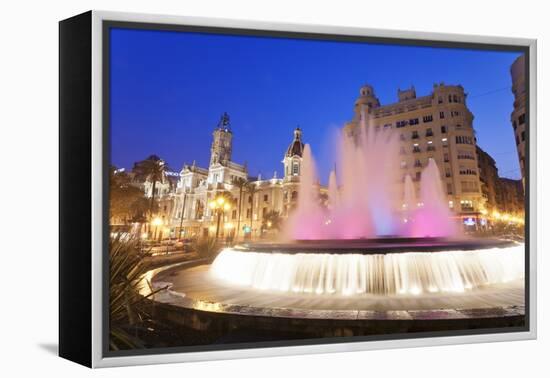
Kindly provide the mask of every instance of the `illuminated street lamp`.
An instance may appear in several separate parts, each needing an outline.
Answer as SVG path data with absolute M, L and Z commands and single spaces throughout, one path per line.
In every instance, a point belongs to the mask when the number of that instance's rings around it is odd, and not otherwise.
M 213 213 L 217 215 L 217 222 L 215 238 L 217 241 L 219 234 L 221 217 L 223 216 L 225 211 L 229 210 L 231 206 L 230 204 L 224 196 L 218 196 L 218 197 L 209 203 L 209 207 L 215 212 Z
M 155 226 L 155 230 L 154 232 L 153 239 L 156 239 L 158 230 L 158 227 L 163 225 L 163 221 L 160 217 L 156 217 L 151 220 L 151 226 Z

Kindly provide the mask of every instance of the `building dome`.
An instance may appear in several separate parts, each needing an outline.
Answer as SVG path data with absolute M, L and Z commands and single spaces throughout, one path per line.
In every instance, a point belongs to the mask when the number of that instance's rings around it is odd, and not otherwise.
M 290 145 L 289 146 L 285 155 L 287 157 L 298 156 L 302 157 L 304 146 L 304 144 L 301 139 L 302 132 L 300 128 L 299 127 L 294 130 L 294 139 Z

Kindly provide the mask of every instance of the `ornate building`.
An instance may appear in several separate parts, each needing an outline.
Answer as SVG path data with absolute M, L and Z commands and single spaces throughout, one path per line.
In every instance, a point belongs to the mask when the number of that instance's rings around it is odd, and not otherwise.
M 366 85 L 360 88 L 359 98 L 355 101 L 353 118 L 344 128 L 351 135 L 357 135 L 362 116 L 366 117 L 366 126 L 378 129 L 394 129 L 400 136 L 400 166 L 401 178 L 408 174 L 412 177 L 418 193 L 421 173 L 430 158 L 434 159 L 439 168 L 443 187 L 447 194 L 449 207 L 458 215 L 466 217 L 476 216 L 485 206 L 481 191 L 476 153 L 476 140 L 472 122 L 474 117 L 466 105 L 466 93 L 461 85 L 447 85 L 435 84 L 431 93 L 418 98 L 414 87 L 404 90 L 398 90 L 398 102 L 381 106 L 372 86 Z M 403 193 L 403 179 L 397 185 L 398 193 Z
M 229 116 L 225 113 L 213 133 L 209 168 L 198 167 L 194 161 L 192 165 L 184 165 L 173 197 L 173 209 L 170 226 L 175 235 L 185 237 L 198 237 L 215 234 L 217 227 L 217 217 L 208 204 L 221 194 L 229 198 L 230 207 L 223 211 L 219 233 L 220 237 L 257 238 L 270 227 L 266 216 L 271 212 L 275 212 L 284 219 L 296 204 L 300 177 L 303 147 L 302 132 L 298 127 L 294 132 L 294 137 L 283 158 L 284 174 L 283 178 L 278 178 L 275 172 L 272 178 L 266 179 L 250 177 L 246 166 L 232 161 L 232 145 L 233 137 Z M 238 185 L 239 181 L 247 184 L 242 187 Z

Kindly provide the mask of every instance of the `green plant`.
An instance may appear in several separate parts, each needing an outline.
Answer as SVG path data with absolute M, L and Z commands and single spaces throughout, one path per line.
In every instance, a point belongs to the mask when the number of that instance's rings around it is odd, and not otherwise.
M 111 237 L 109 245 L 110 280 L 109 285 L 110 301 L 109 305 L 110 327 L 110 347 L 114 350 L 144 347 L 143 343 L 137 335 L 137 330 L 142 327 L 145 321 L 151 319 L 151 306 L 147 303 L 146 299 L 166 288 L 153 290 L 149 281 L 143 277 L 150 270 L 150 266 L 144 260 L 145 254 L 140 251 L 138 238 L 124 234 L 119 235 Z M 145 296 L 139 293 L 145 284 L 150 288 Z
M 134 173 L 139 179 L 151 182 L 152 186 L 149 212 L 151 219 L 155 209 L 155 204 L 156 186 L 157 182 L 165 183 L 166 177 L 166 172 L 170 169 L 163 160 L 155 155 L 151 155 L 145 160 L 135 163 L 133 170 Z
M 238 209 L 238 216 L 236 232 L 236 238 L 238 239 L 239 234 L 240 230 L 241 217 L 242 203 L 243 194 L 246 189 L 247 189 L 248 181 L 247 179 L 240 177 L 235 177 L 232 182 L 232 184 L 239 188 Z
M 264 217 L 262 223 L 262 228 L 267 229 L 271 229 L 280 230 L 282 223 L 282 219 L 279 212 L 274 210 L 270 210 L 272 211 L 267 212 Z

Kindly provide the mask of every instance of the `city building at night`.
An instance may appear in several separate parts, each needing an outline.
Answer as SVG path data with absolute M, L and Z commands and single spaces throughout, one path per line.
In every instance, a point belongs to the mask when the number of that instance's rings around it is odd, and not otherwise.
M 517 151 L 521 172 L 522 181 L 525 182 L 525 154 L 526 132 L 527 128 L 526 121 L 526 94 L 525 67 L 525 56 L 521 55 L 515 60 L 510 69 L 512 80 L 512 90 L 514 97 L 513 110 L 511 114 L 511 122 L 513 126 Z
M 483 198 L 486 200 L 484 213 L 490 218 L 494 218 L 493 214 L 507 214 L 514 217 L 523 218 L 524 214 L 525 199 L 524 198 L 522 181 L 501 177 L 499 177 L 498 169 L 494 160 L 490 155 L 478 146 L 477 151 L 480 178 Z
M 173 203 L 168 226 L 178 235 L 189 237 L 212 235 L 219 231 L 220 237 L 246 237 L 255 238 L 268 231 L 271 226 L 266 217 L 269 213 L 275 212 L 282 218 L 286 218 L 292 208 L 296 205 L 304 144 L 302 140 L 302 132 L 298 127 L 294 131 L 294 136 L 283 157 L 283 177 L 278 177 L 276 171 L 271 178 L 250 177 L 246 166 L 232 161 L 232 146 L 233 134 L 228 116 L 225 114 L 213 133 L 210 162 L 208 167 L 199 167 L 194 163 L 183 167 L 175 190 L 171 197 Z M 208 205 L 221 194 L 229 196 L 229 206 L 224 210 L 219 227 L 216 211 Z M 241 188 L 235 182 L 240 178 L 247 184 Z
M 465 217 L 477 216 L 484 208 L 485 200 L 481 191 L 476 152 L 476 139 L 472 122 L 474 117 L 466 105 L 466 93 L 461 85 L 446 85 L 442 83 L 433 85 L 433 91 L 428 95 L 417 97 L 415 87 L 404 90 L 398 90 L 396 103 L 381 105 L 372 86 L 368 85 L 361 87 L 359 96 L 355 102 L 353 118 L 344 128 L 351 135 L 358 134 L 362 121 L 361 117 L 366 117 L 365 124 L 376 129 L 393 129 L 399 134 L 400 146 L 400 178 L 397 185 L 398 192 L 403 193 L 404 178 L 407 174 L 411 176 L 418 194 L 420 177 L 430 158 L 435 160 L 439 168 L 444 190 L 446 191 L 449 207 L 458 215 Z

